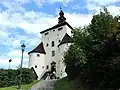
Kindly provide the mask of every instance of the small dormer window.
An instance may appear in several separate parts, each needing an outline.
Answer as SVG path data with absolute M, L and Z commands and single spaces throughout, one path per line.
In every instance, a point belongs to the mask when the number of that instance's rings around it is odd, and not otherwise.
M 54 41 L 52 41 L 52 45 L 50 46 L 54 47 Z
M 46 31 L 45 36 L 48 35 L 48 31 L 47 33 Z
M 59 31 L 63 29 L 64 28 L 62 27 L 57 30 Z

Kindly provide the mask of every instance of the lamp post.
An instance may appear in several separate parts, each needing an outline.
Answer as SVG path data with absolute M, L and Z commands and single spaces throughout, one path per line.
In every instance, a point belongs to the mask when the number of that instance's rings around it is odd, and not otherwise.
M 21 46 L 22 55 L 21 60 L 20 71 L 20 75 L 19 86 L 19 90 L 22 90 L 21 86 L 22 76 L 22 69 L 23 57 L 23 53 L 25 49 L 25 45 L 23 43 Z
M 10 64 L 12 60 L 10 58 L 9 63 L 9 70 L 10 68 Z

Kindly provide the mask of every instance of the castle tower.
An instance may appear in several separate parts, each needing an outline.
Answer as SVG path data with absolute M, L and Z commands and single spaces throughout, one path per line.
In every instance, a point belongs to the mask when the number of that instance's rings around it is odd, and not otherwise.
M 56 63 L 56 73 L 57 77 L 61 77 L 60 78 L 65 76 L 67 75 L 60 76 L 60 73 L 63 73 L 60 71 L 66 71 L 61 69 L 66 69 L 64 68 L 65 66 L 58 62 L 63 62 L 63 53 L 65 49 L 62 49 L 65 47 L 66 43 L 71 43 L 69 42 L 65 42 L 64 44 L 65 39 L 66 41 L 66 36 L 67 38 L 71 36 L 71 31 L 73 28 L 66 22 L 66 18 L 64 17 L 64 13 L 61 9 L 60 11 L 58 20 L 58 24 L 57 24 L 54 26 L 45 30 L 40 32 L 42 34 L 41 41 L 44 48 L 45 53 L 39 53 L 43 55 L 43 57 L 39 57 L 39 63 L 37 63 L 40 67 L 43 66 L 48 69 L 46 70 L 48 71 L 52 70 L 51 69 L 51 64 L 52 62 Z M 35 66 L 36 63 L 34 62 L 37 62 L 34 56 L 34 55 L 29 59 L 30 66 L 29 64 L 29 67 Z M 35 71 L 40 74 L 41 71 L 41 73 L 46 72 L 47 71 L 44 69 L 41 70 L 40 68 L 37 70 Z M 31 54 L 35 54 L 36 54 L 36 52 L 29 54 L 29 58 Z M 39 74 L 39 78 L 41 78 L 41 77 Z M 43 70 L 45 71 L 42 71 Z
M 39 80 L 40 78 L 42 73 L 45 69 L 45 58 L 44 60 L 45 56 L 46 52 L 45 53 L 44 47 L 42 41 L 37 47 L 28 53 L 29 57 L 29 63 L 28 67 L 31 68 L 33 68 L 35 71 L 38 77 Z

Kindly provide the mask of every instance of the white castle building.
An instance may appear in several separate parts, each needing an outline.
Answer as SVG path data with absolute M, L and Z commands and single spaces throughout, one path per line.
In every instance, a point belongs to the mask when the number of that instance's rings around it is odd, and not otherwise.
M 33 68 L 36 73 L 36 74 L 38 77 L 38 79 L 42 79 L 42 78 L 46 79 L 48 75 L 48 72 L 53 72 L 54 70 L 56 77 L 61 78 L 66 77 L 64 76 L 68 76 L 67 75 L 65 71 L 65 65 L 63 61 L 64 59 L 64 52 L 68 50 L 68 49 L 71 44 L 72 40 L 70 36 L 71 36 L 71 31 L 73 28 L 66 22 L 66 18 L 64 16 L 64 12 L 61 10 L 59 14 L 60 15 L 58 19 L 58 24 L 39 33 L 43 34 L 42 35 L 41 39 L 41 43 L 34 49 L 28 53 L 29 57 L 29 68 Z

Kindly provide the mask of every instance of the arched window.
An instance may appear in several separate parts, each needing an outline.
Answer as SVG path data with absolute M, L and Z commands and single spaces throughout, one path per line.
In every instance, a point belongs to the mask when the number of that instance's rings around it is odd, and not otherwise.
M 54 47 L 54 41 L 52 41 L 52 47 Z

